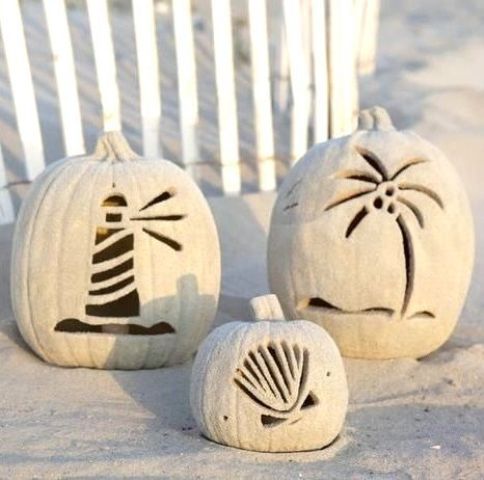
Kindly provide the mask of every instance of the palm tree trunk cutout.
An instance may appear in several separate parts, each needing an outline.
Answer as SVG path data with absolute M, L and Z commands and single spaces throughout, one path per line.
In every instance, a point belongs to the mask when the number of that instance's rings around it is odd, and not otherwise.
M 351 180 L 369 184 L 369 189 L 346 192 L 339 197 L 331 200 L 324 210 L 328 211 L 358 199 L 367 200 L 369 195 L 372 201 L 360 208 L 350 221 L 345 232 L 345 238 L 349 239 L 369 214 L 373 211 L 386 212 L 394 217 L 400 232 L 402 239 L 405 268 L 405 285 L 402 304 L 400 311 L 401 318 L 405 317 L 408 309 L 413 291 L 416 268 L 412 233 L 404 217 L 404 212 L 411 213 L 422 230 L 425 225 L 425 220 L 420 208 L 403 195 L 407 192 L 416 192 L 431 200 L 443 210 L 444 205 L 439 195 L 429 188 L 423 185 L 401 181 L 402 177 L 409 170 L 427 162 L 427 160 L 417 158 L 411 159 L 390 176 L 384 164 L 374 153 L 356 146 L 356 152 L 366 163 L 372 171 L 362 170 L 341 171 L 334 173 L 333 178 Z M 309 299 L 305 304 L 310 306 L 331 309 L 347 313 L 348 312 L 328 302 L 322 298 L 318 297 Z M 379 306 L 359 311 L 353 311 L 349 313 L 384 313 L 391 315 L 395 313 L 393 309 Z M 429 317 L 435 317 L 430 311 L 422 311 L 412 314 L 410 318 L 418 316 Z
M 405 287 L 403 301 L 401 309 L 401 316 L 404 317 L 406 313 L 411 297 L 413 291 L 415 270 L 415 261 L 411 234 L 401 214 L 396 219 L 402 237 L 404 258 L 405 260 Z
M 91 265 L 93 269 L 85 312 L 88 317 L 121 318 L 139 317 L 140 313 L 140 304 L 138 291 L 135 283 L 134 268 L 134 231 L 123 223 L 123 216 L 128 205 L 124 196 L 120 194 L 111 194 L 102 202 L 102 207 L 106 209 L 105 220 L 106 226 L 97 226 L 96 231 L 94 252 Z M 175 332 L 174 328 L 166 322 L 159 322 L 149 327 L 133 323 L 125 324 L 112 323 L 98 324 L 93 324 L 72 318 L 61 320 L 56 326 L 54 330 L 73 333 L 83 332 L 106 333 L 140 335 L 156 335 Z M 142 227 L 143 232 L 177 252 L 182 251 L 182 245 L 175 240 L 158 232 L 146 227 Z M 134 222 L 169 221 L 177 221 L 181 220 L 186 216 L 181 214 L 169 215 L 143 215 L 129 218 Z M 173 197 L 173 193 L 166 191 L 151 200 L 139 210 L 140 212 L 162 203 Z

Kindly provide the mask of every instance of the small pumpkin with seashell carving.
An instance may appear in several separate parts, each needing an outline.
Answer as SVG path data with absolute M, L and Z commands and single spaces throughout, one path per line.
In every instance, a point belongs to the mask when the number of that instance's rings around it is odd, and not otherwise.
M 344 366 L 336 344 L 324 330 L 310 322 L 302 320 L 291 322 L 286 322 L 275 294 L 255 298 L 251 302 L 256 322 L 232 322 L 217 328 L 204 340 L 198 352 L 193 366 L 190 393 L 190 401 L 194 417 L 202 433 L 215 442 L 242 449 L 267 452 L 287 452 L 320 449 L 333 442 L 341 430 L 347 410 L 348 392 Z
M 289 318 L 304 318 L 323 326 L 333 337 L 344 356 L 372 358 L 421 357 L 435 350 L 448 339 L 457 321 L 470 283 L 474 253 L 473 221 L 466 193 L 452 165 L 437 148 L 413 132 L 395 130 L 385 109 L 376 107 L 361 113 L 359 128 L 354 134 L 314 146 L 288 174 L 280 190 L 273 210 L 268 245 L 268 270 L 271 289 L 281 300 L 284 311 Z

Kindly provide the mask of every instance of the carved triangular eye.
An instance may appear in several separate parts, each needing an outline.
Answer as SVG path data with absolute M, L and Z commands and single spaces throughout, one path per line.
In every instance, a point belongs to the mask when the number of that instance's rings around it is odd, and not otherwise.
M 318 401 L 315 395 L 311 392 L 307 395 L 307 396 L 303 403 L 301 407 L 301 410 L 312 407 L 316 405 L 317 405 Z

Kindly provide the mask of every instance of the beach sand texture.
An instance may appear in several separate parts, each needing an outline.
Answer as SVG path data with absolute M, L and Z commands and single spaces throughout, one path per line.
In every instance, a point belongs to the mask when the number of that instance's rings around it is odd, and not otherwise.
M 9 259 L 13 226 L 0 227 L 0 478 L 55 478 L 73 476 L 102 478 L 141 477 L 180 479 L 274 478 L 285 479 L 482 479 L 484 472 L 484 6 L 481 0 L 424 0 L 384 0 L 376 76 L 361 80 L 361 107 L 382 104 L 388 109 L 397 127 L 413 129 L 442 148 L 461 174 L 472 203 L 476 233 L 476 260 L 471 288 L 460 321 L 452 337 L 441 349 L 420 360 L 365 361 L 345 359 L 350 393 L 349 413 L 342 433 L 333 445 L 321 451 L 292 454 L 251 453 L 217 445 L 200 436 L 190 412 L 188 396 L 191 364 L 151 371 L 101 371 L 57 368 L 44 363 L 27 348 L 15 325 L 9 299 Z M 251 193 L 238 198 L 209 198 L 219 228 L 223 255 L 222 297 L 216 323 L 249 318 L 249 298 L 266 293 L 265 248 L 270 211 L 276 195 Z M 25 0 L 22 7 L 32 37 L 30 43 L 47 160 L 52 161 L 63 155 L 56 100 L 51 87 L 53 80 L 52 62 L 46 45 L 37 40 L 45 34 L 41 4 Z M 123 96 L 123 121 L 127 136 L 135 149 L 140 150 L 134 51 L 129 11 L 114 9 L 114 25 L 119 44 L 120 83 Z M 87 147 L 92 146 L 101 122 L 92 59 L 83 39 L 88 33 L 84 9 L 73 9 L 69 11 L 77 57 L 87 70 L 78 70 Z M 21 151 L 15 124 L 3 55 L 0 59 L 0 137 L 11 180 L 22 178 Z M 177 159 L 179 144 L 176 87 L 164 73 L 162 83 L 174 93 L 165 95 L 163 139 L 168 158 Z M 208 89 L 202 92 L 202 144 L 211 162 L 217 159 L 215 100 Z M 252 158 L 253 140 L 249 86 L 250 71 L 247 63 L 239 94 L 247 100 L 239 102 L 239 121 L 246 139 L 242 143 L 243 158 Z M 217 171 L 210 162 L 203 169 L 205 192 L 217 193 Z M 199 78 L 209 85 L 213 80 L 210 52 L 199 58 Z M 279 158 L 287 157 L 287 120 L 281 119 Z M 254 188 L 253 161 L 244 168 L 246 192 Z M 160 70 L 174 68 L 169 47 L 160 63 Z M 210 45 L 210 29 L 206 27 L 195 34 L 201 42 Z M 207 1 L 197 2 L 202 17 L 207 15 Z M 281 161 L 281 176 L 288 162 Z M 16 203 L 23 191 L 16 190 Z

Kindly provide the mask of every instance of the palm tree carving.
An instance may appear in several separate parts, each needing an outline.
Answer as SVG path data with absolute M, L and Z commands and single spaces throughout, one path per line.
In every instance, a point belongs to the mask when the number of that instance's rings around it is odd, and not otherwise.
M 404 252 L 406 277 L 405 282 L 405 288 L 401 310 L 402 318 L 406 313 L 412 294 L 415 272 L 415 263 L 412 232 L 404 216 L 405 211 L 412 215 L 421 229 L 425 228 L 425 218 L 420 208 L 405 196 L 406 192 L 417 192 L 443 210 L 444 206 L 442 199 L 436 192 L 426 186 L 405 181 L 405 173 L 416 166 L 428 162 L 424 159 L 415 158 L 408 161 L 394 172 L 390 173 L 382 161 L 374 153 L 357 146 L 357 151 L 370 168 L 370 171 L 362 170 L 341 171 L 334 174 L 333 178 L 361 181 L 368 184 L 369 189 L 345 193 L 341 197 L 334 199 L 325 207 L 325 211 L 329 211 L 349 202 L 371 199 L 371 203 L 361 207 L 349 222 L 345 232 L 345 236 L 348 240 L 371 212 L 381 212 L 393 216 L 401 234 Z M 424 311 L 413 315 L 434 316 L 430 312 Z M 337 308 L 327 303 L 327 308 Z M 366 310 L 381 310 L 380 308 Z

